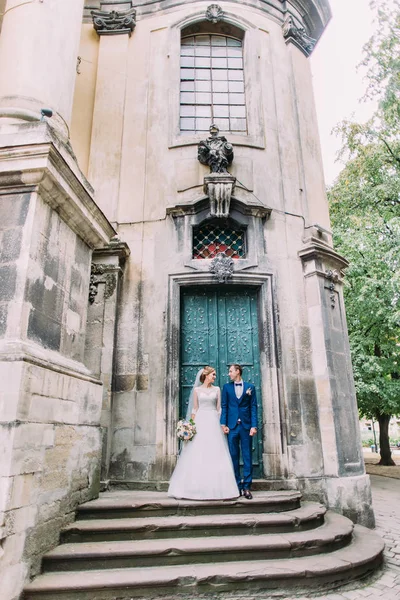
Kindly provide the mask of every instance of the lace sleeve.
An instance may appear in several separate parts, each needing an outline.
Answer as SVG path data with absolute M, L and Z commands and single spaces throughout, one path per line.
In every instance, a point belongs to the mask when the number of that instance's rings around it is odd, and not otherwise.
M 221 413 L 221 391 L 219 387 L 217 389 L 217 411 L 220 415 Z
M 197 389 L 194 389 L 193 396 L 193 404 L 192 413 L 194 416 L 197 412 L 199 407 L 198 395 L 197 394 Z

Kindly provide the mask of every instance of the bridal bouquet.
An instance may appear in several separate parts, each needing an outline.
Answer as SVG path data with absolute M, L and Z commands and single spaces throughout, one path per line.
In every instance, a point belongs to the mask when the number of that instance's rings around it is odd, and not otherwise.
M 179 440 L 186 441 L 192 440 L 196 432 L 196 428 L 195 423 L 192 418 L 188 421 L 184 420 L 180 420 L 177 424 L 176 433 Z

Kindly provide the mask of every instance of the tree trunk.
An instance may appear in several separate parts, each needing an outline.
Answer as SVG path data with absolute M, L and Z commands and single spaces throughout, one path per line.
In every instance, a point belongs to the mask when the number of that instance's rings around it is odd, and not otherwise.
M 380 447 L 380 452 L 381 458 L 378 464 L 384 466 L 396 466 L 396 464 L 393 460 L 391 454 L 389 438 L 389 424 L 391 415 L 378 415 L 378 419 L 380 431 L 379 435 Z

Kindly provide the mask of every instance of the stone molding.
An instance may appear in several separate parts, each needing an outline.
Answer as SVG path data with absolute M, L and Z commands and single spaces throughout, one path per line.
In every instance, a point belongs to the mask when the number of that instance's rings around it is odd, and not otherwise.
M 203 211 L 207 208 L 209 200 L 206 196 L 191 203 L 184 203 L 173 206 L 167 207 L 166 211 L 167 215 L 176 218 L 197 214 Z M 246 203 L 232 196 L 231 201 L 231 208 L 245 215 L 267 220 L 272 212 L 272 209 L 261 204 L 251 203 Z
M 84 364 L 65 357 L 58 352 L 48 349 L 46 349 L 31 341 L 2 340 L 0 343 L 0 362 L 22 362 L 27 363 L 47 369 L 61 374 L 66 375 L 102 386 L 102 382 L 93 375 L 90 370 L 86 368 Z
M 305 27 L 296 25 L 294 20 L 291 14 L 287 14 L 284 22 L 282 27 L 283 35 L 287 43 L 292 43 L 305 54 L 306 57 L 310 56 L 316 44 L 317 40 L 309 36 L 306 32 Z
M 32 125 L 14 126 L 14 135 L 5 134 L 0 136 L 0 186 L 2 190 L 34 191 L 57 212 L 69 227 L 92 248 L 105 246 L 116 233 L 95 202 L 92 189 L 63 144 L 56 143 L 49 127 L 44 123 Z
M 330 269 L 335 269 L 341 277 L 344 271 L 349 265 L 348 261 L 343 257 L 337 253 L 334 249 L 327 245 L 314 243 L 299 251 L 298 255 L 304 263 L 309 263 L 310 261 L 314 261 L 313 269 L 307 272 L 305 276 L 310 276 L 316 273 L 326 277 L 326 272 Z
M 131 35 L 136 25 L 136 8 L 131 8 L 125 11 L 109 10 L 110 11 L 98 10 L 92 10 L 91 13 L 93 21 L 93 27 L 99 36 L 106 35 L 121 35 L 126 34 Z

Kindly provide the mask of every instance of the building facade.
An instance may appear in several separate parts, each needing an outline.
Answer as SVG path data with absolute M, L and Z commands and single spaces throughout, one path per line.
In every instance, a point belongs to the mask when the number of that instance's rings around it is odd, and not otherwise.
M 8 578 L 7 600 L 17 598 L 23 581 L 37 571 L 42 553 L 57 542 L 61 526 L 70 520 L 78 503 L 97 496 L 100 484 L 128 489 L 159 489 L 170 477 L 178 451 L 175 429 L 199 367 L 215 365 L 222 386 L 231 362 L 244 364 L 244 377 L 258 388 L 260 427 L 253 449 L 255 475 L 267 489 L 302 489 L 305 498 L 315 499 L 363 524 L 373 525 L 369 482 L 363 462 L 342 292 L 342 278 L 347 262 L 333 250 L 308 57 L 331 17 L 328 0 L 223 1 L 216 5 L 201 1 L 165 0 L 161 2 L 41 0 L 23 4 L 8 0 L 4 4 L 0 44 L 0 370 L 1 447 L 5 457 L 0 468 L 0 512 L 3 517 L 1 570 Z

